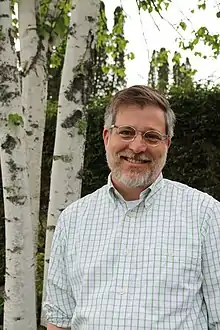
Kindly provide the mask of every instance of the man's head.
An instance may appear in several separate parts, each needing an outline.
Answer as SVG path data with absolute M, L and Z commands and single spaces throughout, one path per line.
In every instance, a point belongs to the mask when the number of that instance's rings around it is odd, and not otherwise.
M 157 91 L 149 87 L 142 85 L 136 85 L 120 91 L 114 96 L 105 114 L 105 125 L 103 135 L 105 146 L 108 165 L 112 173 L 112 177 L 113 181 L 126 187 L 135 188 L 145 188 L 155 181 L 161 172 L 166 162 L 167 152 L 170 145 L 173 134 L 175 122 L 175 116 L 167 100 Z

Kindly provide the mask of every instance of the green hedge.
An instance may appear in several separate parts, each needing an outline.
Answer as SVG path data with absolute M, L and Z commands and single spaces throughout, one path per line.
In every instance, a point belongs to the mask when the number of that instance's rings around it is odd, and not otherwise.
M 219 132 L 220 128 L 220 89 L 216 87 L 211 89 L 205 87 L 197 86 L 195 88 L 187 92 L 181 89 L 172 89 L 170 93 L 170 102 L 177 116 L 177 121 L 174 138 L 169 152 L 167 164 L 164 170 L 164 176 L 190 185 L 208 193 L 220 200 L 220 136 Z M 104 147 L 102 141 L 103 115 L 109 99 L 104 99 L 95 100 L 89 111 L 87 138 L 85 157 L 84 170 L 82 175 L 83 181 L 82 196 L 92 192 L 101 186 L 106 183 L 107 177 L 109 172 L 106 164 Z M 39 234 L 38 279 L 37 283 L 38 295 L 38 312 L 40 307 L 43 267 L 42 269 L 43 257 L 45 225 L 49 195 L 49 184 L 55 133 L 56 117 L 56 103 L 49 103 L 47 115 L 43 152 L 42 173 L 40 226 Z M 0 267 L 0 286 L 4 285 L 4 223 L 2 193 L 2 189 L 0 189 L 0 258 L 1 262 Z M 2 312 L 0 312 L 0 318 L 2 321 Z

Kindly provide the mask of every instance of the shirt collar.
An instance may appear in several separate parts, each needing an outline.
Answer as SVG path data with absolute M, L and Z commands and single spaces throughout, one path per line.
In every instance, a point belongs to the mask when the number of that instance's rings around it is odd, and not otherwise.
M 141 201 L 148 198 L 146 197 L 149 197 L 155 195 L 156 192 L 162 188 L 163 184 L 163 177 L 162 172 L 155 181 L 148 187 L 143 191 L 141 192 L 140 197 L 140 201 Z M 114 201 L 120 199 L 124 200 L 123 199 L 123 198 L 120 194 L 115 188 L 112 182 L 111 177 L 111 172 L 108 177 L 108 181 L 107 184 L 108 188 L 108 192 L 110 196 Z

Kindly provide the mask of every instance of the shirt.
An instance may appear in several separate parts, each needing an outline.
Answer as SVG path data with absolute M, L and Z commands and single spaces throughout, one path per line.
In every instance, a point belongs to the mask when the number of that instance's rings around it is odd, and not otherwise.
M 220 203 L 210 196 L 186 185 L 165 179 L 161 176 L 147 189 L 141 193 L 139 203 L 131 209 L 127 208 L 126 203 L 115 190 L 110 179 L 107 185 L 73 203 L 62 212 L 54 235 L 47 284 L 47 296 L 44 306 L 49 322 L 60 327 L 70 327 L 75 330 L 120 330 L 124 329 L 153 330 L 195 330 L 220 329 Z

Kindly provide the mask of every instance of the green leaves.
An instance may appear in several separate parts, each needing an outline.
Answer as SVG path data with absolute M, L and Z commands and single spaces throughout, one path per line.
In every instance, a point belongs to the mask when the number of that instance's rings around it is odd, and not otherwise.
M 8 115 L 8 119 L 9 123 L 15 126 L 17 126 L 22 125 L 23 127 L 24 122 L 22 117 L 17 113 L 13 113 L 15 114 L 10 114 Z
M 44 37 L 49 37 L 51 44 L 57 43 L 54 41 L 58 39 L 63 39 L 67 34 L 69 23 L 69 14 L 71 10 L 72 5 L 71 0 L 58 0 L 56 4 L 56 8 L 51 8 L 51 0 L 41 0 L 40 13 L 40 24 L 38 28 L 40 35 Z
M 149 11 L 147 12 L 152 13 L 154 11 L 158 13 L 160 13 L 163 9 L 167 10 L 169 6 L 172 1 L 173 0 L 153 0 L 155 1 L 136 0 L 137 5 L 139 10 Z
M 198 9 L 200 9 L 205 10 L 206 8 L 206 0 L 202 0 L 202 2 L 201 4 L 201 0 L 200 0 L 198 4 Z
M 186 40 L 181 38 L 179 42 L 179 47 L 185 50 L 189 49 L 189 50 L 193 51 L 198 43 L 201 42 L 207 46 L 212 50 L 213 57 L 216 58 L 220 55 L 220 41 L 219 34 L 211 34 L 206 26 L 202 26 L 197 30 L 192 30 L 192 36 L 191 40 L 187 42 Z M 154 1 L 146 0 L 136 0 L 137 5 L 139 10 L 148 11 L 149 14 L 154 13 L 159 14 L 160 18 L 163 19 L 162 12 L 165 8 L 166 11 L 173 0 L 152 0 Z M 207 0 L 197 0 L 197 9 L 206 11 L 207 7 Z M 184 31 L 186 31 L 187 27 L 186 21 L 182 19 L 177 25 L 177 29 L 180 28 Z M 216 14 L 217 18 L 220 18 L 220 10 Z M 190 10 L 191 14 L 195 14 L 195 9 Z M 173 22 L 169 22 L 171 26 Z M 202 56 L 204 57 L 207 55 L 203 54 Z
M 183 21 L 182 20 L 179 24 L 179 25 L 182 29 L 183 30 L 185 31 L 187 27 L 186 23 Z

